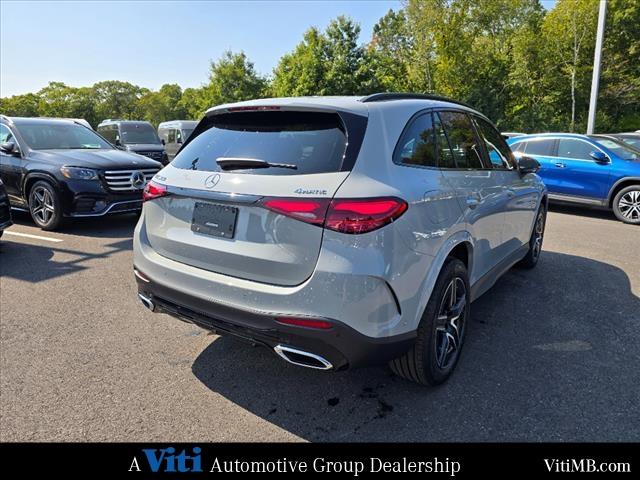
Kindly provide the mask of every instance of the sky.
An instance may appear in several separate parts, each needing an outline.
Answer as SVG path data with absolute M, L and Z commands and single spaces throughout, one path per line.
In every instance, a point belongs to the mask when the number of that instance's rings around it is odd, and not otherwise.
M 2 97 L 37 91 L 51 81 L 60 81 L 72 86 L 88 86 L 102 80 L 121 80 L 156 90 L 164 83 L 177 83 L 183 88 L 200 86 L 207 81 L 209 62 L 220 57 L 225 50 L 244 51 L 261 74 L 270 74 L 281 56 L 295 47 L 310 26 L 325 27 L 331 19 L 341 14 L 350 16 L 362 26 L 361 41 L 368 41 L 374 24 L 391 8 L 398 9 L 402 4 L 398 1 L 312 1 L 300 2 L 254 1 L 213 1 L 191 2 L 158 1 L 50 2 L 9 2 L 2 0 L 0 4 L 0 93 Z
M 362 26 L 360 42 L 369 41 L 373 26 L 388 10 L 401 8 L 401 2 L 388 0 L 314 1 L 135 1 L 0 1 L 0 97 L 37 91 L 52 81 L 60 81 L 75 87 L 88 86 L 102 80 L 120 80 L 156 90 L 165 83 L 177 83 L 183 88 L 200 86 L 207 81 L 210 61 L 218 59 L 225 50 L 244 51 L 259 73 L 269 76 L 282 55 L 290 51 L 301 41 L 303 33 L 311 26 L 323 28 L 337 15 L 348 15 Z M 549 9 L 556 0 L 543 0 L 543 5 Z

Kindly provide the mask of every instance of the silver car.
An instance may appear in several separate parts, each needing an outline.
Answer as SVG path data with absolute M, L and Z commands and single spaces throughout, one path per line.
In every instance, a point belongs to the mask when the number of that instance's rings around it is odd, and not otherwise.
M 218 106 L 209 110 L 174 160 L 154 177 L 145 190 L 143 212 L 134 235 L 134 267 L 140 300 L 152 311 L 166 313 L 220 334 L 229 334 L 269 348 L 289 363 L 327 371 L 387 362 L 397 374 L 419 383 L 433 385 L 446 381 L 458 361 L 470 316 L 470 303 L 490 288 L 498 278 L 516 263 L 531 268 L 538 262 L 544 233 L 547 195 L 534 160 L 523 156 L 517 163 L 497 129 L 482 115 L 459 102 L 430 95 L 378 94 L 365 97 L 323 97 L 266 99 Z

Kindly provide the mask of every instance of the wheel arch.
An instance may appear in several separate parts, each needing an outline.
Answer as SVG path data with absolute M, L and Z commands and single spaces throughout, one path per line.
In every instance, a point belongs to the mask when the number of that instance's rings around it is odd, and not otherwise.
M 49 173 L 41 171 L 34 171 L 27 174 L 23 182 L 22 191 L 23 197 L 27 203 L 30 190 L 34 183 L 40 180 L 48 181 L 60 194 L 62 190 L 58 181 L 54 176 Z
M 610 190 L 608 197 L 607 205 L 612 208 L 614 199 L 618 192 L 624 188 L 633 185 L 640 185 L 640 177 L 625 177 L 621 179 L 614 183 Z

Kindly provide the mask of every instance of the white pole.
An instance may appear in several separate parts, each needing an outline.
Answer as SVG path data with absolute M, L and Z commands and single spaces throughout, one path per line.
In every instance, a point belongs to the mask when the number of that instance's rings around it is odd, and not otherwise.
M 600 0 L 598 21 L 596 42 L 594 58 L 594 63 L 592 81 L 587 128 L 587 134 L 594 134 L 596 110 L 599 85 L 601 58 L 601 53 L 604 35 L 606 11 L 606 0 Z

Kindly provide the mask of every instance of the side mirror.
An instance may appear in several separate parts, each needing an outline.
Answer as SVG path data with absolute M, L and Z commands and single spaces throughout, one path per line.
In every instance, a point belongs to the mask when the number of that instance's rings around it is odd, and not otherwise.
M 120 147 L 122 146 L 122 144 L 119 138 L 116 138 L 115 141 L 115 146 Z
M 161 143 L 163 146 L 166 145 L 165 139 L 161 139 Z
M 609 159 L 607 155 L 600 151 L 593 151 L 589 154 L 592 159 L 598 163 L 609 163 Z
M 10 141 L 0 144 L 0 150 L 5 153 L 7 154 L 14 155 L 19 153 L 19 150 L 16 145 L 13 141 Z
M 540 163 L 536 159 L 526 156 L 521 156 L 517 162 L 518 166 L 518 170 L 521 175 L 538 172 L 540 168 Z

